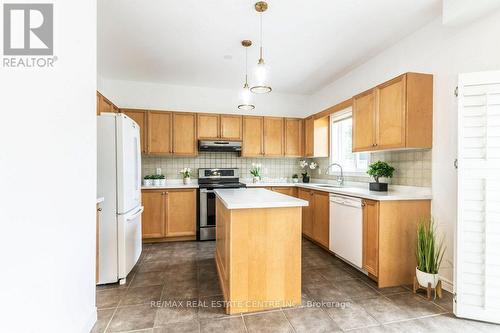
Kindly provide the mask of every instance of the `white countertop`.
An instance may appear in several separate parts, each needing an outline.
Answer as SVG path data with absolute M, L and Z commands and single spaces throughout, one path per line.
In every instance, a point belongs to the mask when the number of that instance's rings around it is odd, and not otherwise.
M 197 188 L 199 187 L 197 181 L 192 179 L 190 184 L 187 185 L 183 184 L 183 181 L 179 179 L 174 179 L 172 180 L 167 180 L 165 185 L 163 186 L 142 186 L 143 191 L 144 190 L 165 189 L 190 189 Z
M 260 188 L 242 188 L 238 189 L 216 189 L 215 192 L 216 195 L 228 209 L 276 208 L 287 207 L 297 207 L 308 206 L 308 202 L 304 200 L 288 196 L 283 194 Z
M 348 182 L 342 187 L 322 187 L 319 185 L 334 185 L 334 183 L 326 181 L 321 183 L 317 182 L 309 183 L 287 183 L 270 181 L 268 182 L 265 181 L 256 183 L 246 182 L 247 187 L 283 187 L 285 186 L 307 188 L 320 191 L 342 195 L 352 196 L 372 200 L 380 201 L 415 200 L 432 200 L 432 192 L 431 188 L 425 187 L 389 185 L 389 191 L 385 192 L 370 191 L 368 188 L 368 183 L 362 183 Z M 322 181 L 318 179 L 317 181 Z
M 103 202 L 104 201 L 104 197 L 97 197 L 96 202 L 96 204 L 99 204 Z

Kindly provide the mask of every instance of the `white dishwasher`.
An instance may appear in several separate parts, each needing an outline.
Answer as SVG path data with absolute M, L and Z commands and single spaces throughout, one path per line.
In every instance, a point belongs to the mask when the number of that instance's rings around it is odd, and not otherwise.
M 362 199 L 338 195 L 334 194 L 330 194 L 330 215 L 329 220 L 330 226 L 329 249 L 338 256 L 356 266 L 362 269 L 363 228 L 363 216 L 362 211 L 363 203 Z

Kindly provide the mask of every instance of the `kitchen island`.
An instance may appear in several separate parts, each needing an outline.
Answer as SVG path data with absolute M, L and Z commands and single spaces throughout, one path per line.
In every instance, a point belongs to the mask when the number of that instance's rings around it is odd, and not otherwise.
M 216 251 L 215 255 L 219 279 L 226 304 L 226 312 L 230 314 L 252 312 L 267 309 L 299 305 L 301 301 L 301 231 L 302 207 L 308 205 L 307 201 L 263 189 L 216 189 L 215 193 L 217 197 L 216 204 Z

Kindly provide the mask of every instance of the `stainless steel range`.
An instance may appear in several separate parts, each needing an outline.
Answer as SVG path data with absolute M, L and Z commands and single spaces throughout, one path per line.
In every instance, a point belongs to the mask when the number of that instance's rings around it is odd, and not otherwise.
M 214 189 L 221 188 L 243 188 L 247 186 L 239 181 L 239 169 L 235 168 L 220 168 L 216 169 L 204 168 L 200 168 L 198 177 L 199 193 L 199 218 L 197 234 L 197 240 L 214 240 L 215 236 L 216 214 Z

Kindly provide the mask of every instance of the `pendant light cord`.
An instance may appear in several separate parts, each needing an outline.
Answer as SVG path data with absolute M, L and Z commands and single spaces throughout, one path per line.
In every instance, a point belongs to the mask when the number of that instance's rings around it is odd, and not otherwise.
M 261 12 L 260 15 L 260 59 L 263 59 L 263 12 Z
M 245 47 L 245 85 L 248 85 L 248 47 Z

